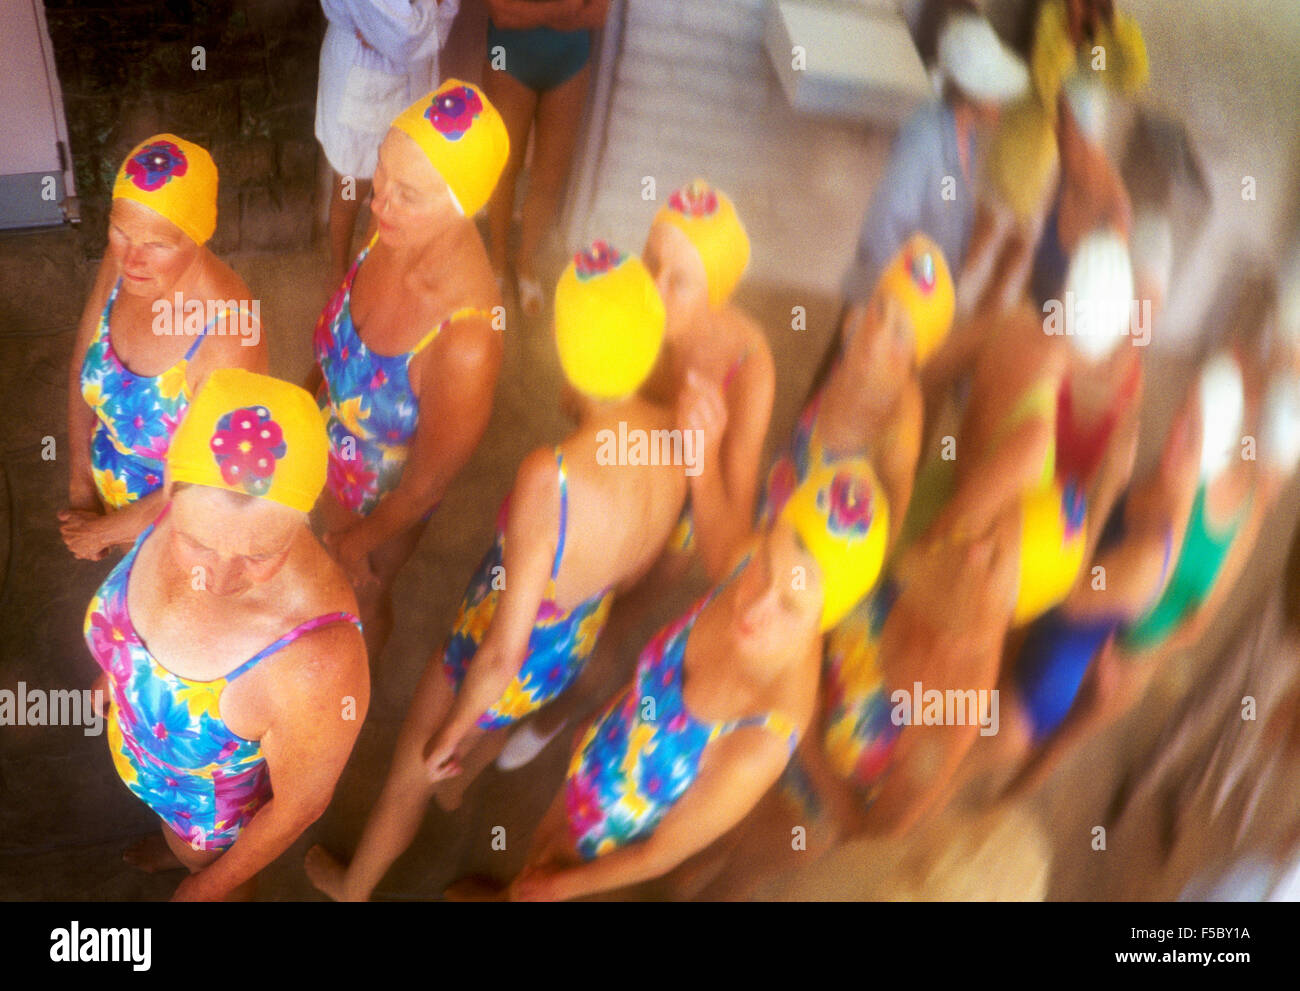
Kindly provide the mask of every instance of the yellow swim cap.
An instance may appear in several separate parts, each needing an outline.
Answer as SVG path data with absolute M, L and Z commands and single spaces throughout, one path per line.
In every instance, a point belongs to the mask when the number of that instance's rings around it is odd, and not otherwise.
M 281 380 L 234 367 L 213 371 L 197 395 L 172 440 L 167 459 L 168 476 L 173 483 L 183 481 L 265 498 L 304 512 L 310 512 L 326 481 L 328 441 L 317 405 L 304 389 Z
M 1087 536 L 1086 503 L 1084 493 L 1071 482 L 1064 485 L 1054 482 L 1023 497 L 1020 542 L 1020 561 L 1019 582 L 1013 620 L 1016 626 L 1030 622 L 1064 600 L 1073 587 L 1082 566 Z
M 654 368 L 665 329 L 665 310 L 653 278 L 638 257 L 622 255 L 600 239 L 584 252 L 577 254 L 562 274 L 555 293 L 555 325 L 556 341 L 562 367 L 568 381 L 583 394 L 602 399 L 619 399 L 634 393 Z
M 918 232 L 907 240 L 882 273 L 876 290 L 891 294 L 902 304 L 911 319 L 916 343 L 917 365 L 922 364 L 940 345 L 950 329 L 955 311 L 955 291 L 949 268 L 942 251 L 928 236 Z
M 815 471 L 794 491 L 778 518 L 788 521 L 816 561 L 821 572 L 824 600 L 820 627 L 823 632 L 835 626 L 873 586 L 881 571 L 887 543 L 889 510 L 882 488 L 871 466 L 864 458 L 843 459 Z
M 749 239 L 729 198 L 702 179 L 698 179 L 671 194 L 667 205 L 659 210 L 653 222 L 669 222 L 683 231 L 699 253 L 706 273 L 710 307 L 714 309 L 721 307 L 731 295 L 747 267 L 750 256 Z
M 449 78 L 435 90 L 413 103 L 394 120 L 391 126 L 407 134 L 417 143 L 451 191 L 453 201 L 464 216 L 473 216 L 487 204 L 508 159 L 509 138 L 501 115 L 476 86 Z
M 146 139 L 129 153 L 117 174 L 111 198 L 131 200 L 149 208 L 173 223 L 199 245 L 206 243 L 215 231 L 217 215 L 218 170 L 209 154 L 203 147 L 166 132 Z

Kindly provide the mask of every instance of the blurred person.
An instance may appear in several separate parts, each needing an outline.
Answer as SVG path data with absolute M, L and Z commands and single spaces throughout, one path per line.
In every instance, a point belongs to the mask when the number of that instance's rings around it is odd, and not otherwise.
M 850 459 L 814 473 L 789 500 L 774 525 L 745 546 L 722 583 L 654 637 L 640 654 L 634 679 L 581 734 L 563 787 L 538 827 L 525 868 L 503 892 L 481 883 L 461 882 L 447 891 L 450 897 L 504 895 L 516 900 L 564 900 L 627 887 L 665 874 L 741 822 L 778 777 L 810 724 L 815 706 L 823 632 L 835 626 L 875 581 L 883 558 L 889 511 L 869 464 Z
M 635 394 L 655 363 L 663 336 L 664 308 L 652 279 L 640 261 L 597 241 L 565 270 L 556 292 L 555 332 L 562 366 L 570 384 L 581 396 L 578 428 L 559 445 L 534 450 L 525 460 L 498 517 L 495 541 L 472 579 L 445 648 L 430 659 L 401 732 L 392 768 L 351 862 L 345 866 L 318 846 L 309 853 L 306 868 L 315 886 L 337 900 L 365 900 L 415 835 L 431 797 L 447 810 L 458 807 L 465 789 L 500 750 L 506 728 L 560 696 L 577 678 L 602 632 L 613 596 L 650 568 L 667 540 L 686 495 L 687 483 L 682 467 L 647 459 L 608 460 L 609 436 L 666 436 L 673 426 L 674 410 L 653 405 Z
M 960 289 L 975 229 L 977 184 L 981 169 L 978 136 L 995 128 L 1003 106 L 1027 90 L 1029 80 L 1026 66 L 1002 41 L 973 3 L 956 3 L 946 17 L 938 40 L 938 69 L 942 84 L 941 97 L 918 107 L 899 132 L 859 233 L 855 256 L 841 283 L 842 308 L 833 337 L 809 391 L 809 399 L 822 385 L 836 356 L 842 351 L 845 330 L 861 316 L 852 312 L 867 303 L 882 270 L 913 232 L 924 231 L 940 248 Z
M 173 900 L 251 899 L 257 873 L 287 849 L 326 808 L 368 708 L 369 680 L 355 599 L 344 575 L 312 535 L 307 517 L 326 479 L 327 441 L 312 397 L 298 387 L 239 369 L 219 369 L 209 376 L 167 451 L 165 508 L 99 588 L 85 613 L 84 635 L 91 654 L 103 672 L 97 685 L 109 703 L 106 737 L 115 768 L 127 787 L 162 819 L 162 834 L 127 850 L 126 860 L 148 871 L 185 867 L 191 872 L 174 893 Z M 341 716 L 340 699 L 352 701 L 354 718 Z
M 609 0 L 487 0 L 489 18 L 483 84 L 484 92 L 501 113 L 510 137 L 511 154 L 489 208 L 490 258 L 500 286 L 505 284 L 509 232 L 514 209 L 516 185 L 532 135 L 533 151 L 527 191 L 522 208 L 520 243 L 515 263 L 520 306 L 526 316 L 539 316 L 544 306 L 542 283 L 535 268 L 537 251 L 554 216 L 569 173 L 589 83 L 592 31 L 602 28 L 608 15 Z
M 473 216 L 486 203 L 507 156 L 508 138 L 499 115 L 476 87 L 452 79 L 407 107 L 393 122 L 379 150 L 372 209 L 378 229 L 319 318 L 313 340 L 316 362 L 308 386 L 317 396 L 331 444 L 327 493 L 319 506 L 327 543 L 357 588 L 372 664 L 376 664 L 393 627 L 391 590 L 394 579 L 415 548 L 433 511 L 476 447 L 487 426 L 503 352 L 500 327 L 492 315 L 500 300 Z
M 332 289 L 343 280 L 351 252 L 352 236 L 361 205 L 370 192 L 379 149 L 391 120 L 421 95 L 435 89 L 439 84 L 438 51 L 445 44 L 461 0 L 320 0 L 328 24 L 321 50 L 315 125 L 315 133 L 334 175 L 329 210 L 331 257 L 328 286 Z
M 113 188 L 107 248 L 78 325 L 69 372 L 68 429 L 71 461 L 67 507 L 58 513 L 64 543 L 78 559 L 100 560 L 114 547 L 131 545 L 163 508 L 164 460 L 172 439 L 199 388 L 213 370 L 227 366 L 266 371 L 267 355 L 257 304 L 244 280 L 205 246 L 216 229 L 218 172 L 207 150 L 172 134 L 157 134 L 135 146 L 118 169 Z
M 697 470 L 691 473 L 688 500 L 666 549 L 649 573 L 632 589 L 616 598 L 609 621 L 609 636 L 602 640 L 583 680 L 571 697 L 571 704 L 603 698 L 615 685 L 616 645 L 624 643 L 662 598 L 683 580 L 697 555 L 711 582 L 722 580 L 735 546 L 749 535 L 759 488 L 759 468 L 775 393 L 775 365 L 764 330 L 731 300 L 751 257 L 748 236 L 729 196 L 700 178 L 673 192 L 651 223 L 643 254 L 666 308 L 665 340 L 658 363 L 640 392 L 645 399 L 677 410 L 677 427 L 700 439 Z M 558 705 L 520 727 L 501 756 L 499 766 L 509 771 L 535 758 L 573 715 Z

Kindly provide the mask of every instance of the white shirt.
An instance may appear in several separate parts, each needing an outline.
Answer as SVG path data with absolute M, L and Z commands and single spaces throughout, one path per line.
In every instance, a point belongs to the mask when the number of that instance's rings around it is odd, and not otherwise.
M 393 118 L 418 98 L 435 88 L 438 82 L 438 50 L 445 44 L 461 0 L 320 0 L 329 23 L 321 50 L 315 132 L 334 171 L 362 179 L 372 178 L 377 162 L 377 150 Z

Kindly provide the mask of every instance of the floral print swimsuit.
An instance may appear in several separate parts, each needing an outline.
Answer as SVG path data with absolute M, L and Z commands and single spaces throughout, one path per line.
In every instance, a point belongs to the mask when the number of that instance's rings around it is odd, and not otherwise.
M 107 301 L 81 367 L 80 382 L 81 394 L 96 415 L 91 441 L 91 470 L 99 495 L 109 509 L 120 509 L 152 493 L 163 484 L 165 460 L 170 443 L 193 398 L 187 382 L 187 369 L 209 328 L 230 310 L 225 309 L 198 336 L 179 362 L 157 376 L 139 376 L 124 366 L 113 349 L 109 329 L 110 315 L 121 286 L 120 277 Z
M 555 601 L 555 585 L 564 551 L 567 522 L 567 476 L 561 451 L 555 451 L 559 474 L 560 506 L 559 536 L 549 584 L 535 620 L 523 665 L 500 699 L 478 719 L 477 725 L 486 730 L 502 728 L 537 710 L 563 692 L 577 678 L 594 647 L 607 618 L 612 600 L 612 589 L 607 589 L 569 610 L 561 609 Z M 491 623 L 499 601 L 497 578 L 504 575 L 504 545 L 509 503 L 508 496 L 498 513 L 495 542 L 480 563 L 459 610 L 443 659 L 445 671 L 458 690 Z
M 728 578 L 687 612 L 656 635 L 640 654 L 634 683 L 591 724 L 572 756 L 564 787 L 570 835 L 580 856 L 588 861 L 650 834 L 696 779 L 705 749 L 716 739 L 743 727 L 761 727 L 786 739 L 792 754 L 799 738 L 794 722 L 778 712 L 727 721 L 712 722 L 698 719 L 689 712 L 684 701 L 684 654 L 691 630 L 704 607 L 747 565 L 747 557 Z
M 467 306 L 453 313 L 422 338 L 413 350 L 393 356 L 376 353 L 366 346 L 353 321 L 350 306 L 351 291 L 357 271 L 377 240 L 377 235 L 357 257 L 339 289 L 320 316 L 314 332 L 314 352 L 324 380 L 316 394 L 330 441 L 327 487 L 343 507 L 367 517 L 400 482 L 409 453 L 409 443 L 418 426 L 418 401 L 410 386 L 409 363 L 450 324 L 467 316 L 491 316 L 481 309 Z
M 339 622 L 350 622 L 361 628 L 360 620 L 350 613 L 336 612 L 307 620 L 220 679 L 195 681 L 172 674 L 153 656 L 133 625 L 128 606 L 129 579 L 138 550 L 157 526 L 157 520 L 140 535 L 132 549 L 111 572 L 90 603 L 84 620 L 84 635 L 92 656 L 108 676 L 110 699 L 106 734 L 114 766 L 129 790 L 148 805 L 170 829 L 197 850 L 225 850 L 272 795 L 269 772 L 259 742 L 239 737 L 226 726 L 220 715 L 220 700 L 227 685 L 284 647 L 316 629 Z

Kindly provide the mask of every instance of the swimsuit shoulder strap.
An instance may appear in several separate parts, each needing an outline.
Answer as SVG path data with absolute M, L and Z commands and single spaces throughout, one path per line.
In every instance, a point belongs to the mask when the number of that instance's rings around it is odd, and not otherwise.
M 122 279 L 120 275 L 113 286 L 102 310 L 100 319 L 97 324 L 95 333 L 96 337 L 107 336 L 111 311 L 119 294 Z
M 360 619 L 350 612 L 335 612 L 315 617 L 302 623 L 263 649 L 226 676 L 226 682 L 232 681 L 248 671 L 262 660 L 309 633 L 326 626 L 341 622 L 353 623 L 361 633 L 362 625 Z
M 779 711 L 772 711 L 767 713 L 723 722 L 715 725 L 711 739 L 726 735 L 738 729 L 756 727 L 766 730 L 786 740 L 790 753 L 794 752 L 798 742 L 797 723 Z
M 466 306 L 457 310 L 438 324 L 421 339 L 414 349 L 409 353 L 412 358 L 439 336 L 442 331 L 457 321 L 469 317 L 481 316 L 486 319 L 490 319 L 490 314 L 478 307 Z
M 191 360 L 205 338 L 218 321 L 228 314 L 233 313 L 237 314 L 246 313 L 250 316 L 254 315 L 241 304 L 233 309 L 223 306 L 205 326 L 194 342 L 187 351 L 183 360 L 187 362 Z
M 551 573 L 552 583 L 557 579 L 565 546 L 567 527 L 567 473 L 565 469 L 564 458 L 561 448 L 557 445 L 554 450 L 557 463 L 560 499 L 560 510 L 557 547 Z

